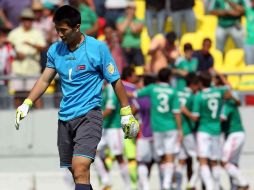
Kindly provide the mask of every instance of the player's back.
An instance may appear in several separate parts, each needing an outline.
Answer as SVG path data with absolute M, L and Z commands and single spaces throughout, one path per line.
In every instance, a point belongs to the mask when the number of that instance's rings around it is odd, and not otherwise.
M 150 85 L 150 90 L 151 110 L 151 125 L 153 130 L 156 131 L 166 131 L 176 129 L 176 124 L 173 111 L 178 113 L 179 111 L 179 103 L 176 92 L 171 86 L 166 83 L 157 83 L 159 84 L 154 84 Z
M 223 98 L 225 90 L 220 88 L 212 87 L 201 90 L 197 95 L 196 95 L 194 103 L 194 114 L 198 114 L 200 119 L 199 126 L 199 131 L 203 131 L 208 132 L 215 135 L 219 134 L 221 130 L 220 123 L 220 114 L 223 103 Z

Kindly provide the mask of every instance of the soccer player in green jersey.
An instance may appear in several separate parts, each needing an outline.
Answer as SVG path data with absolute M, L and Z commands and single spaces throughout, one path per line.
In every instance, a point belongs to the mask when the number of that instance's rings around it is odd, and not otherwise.
M 244 129 L 242 124 L 241 117 L 239 111 L 238 106 L 236 102 L 231 100 L 229 100 L 224 103 L 222 111 L 220 116 L 223 122 L 222 125 L 222 129 L 225 134 L 226 138 L 226 140 L 223 146 L 222 159 L 222 166 L 224 167 L 228 174 L 233 180 L 232 179 L 233 186 L 239 186 L 237 187 L 241 189 L 244 190 L 250 189 L 248 187 L 248 183 L 241 173 L 238 167 L 238 164 L 241 152 L 244 144 L 245 136 Z
M 234 99 L 227 89 L 228 88 L 223 88 L 211 87 L 212 78 L 209 72 L 202 72 L 199 77 L 200 80 L 201 90 L 194 98 L 193 111 L 193 118 L 195 121 L 199 120 L 199 123 L 197 135 L 198 151 L 198 155 L 200 163 L 200 171 L 201 177 L 204 183 L 207 190 L 215 190 L 220 189 L 220 168 L 218 164 L 218 160 L 220 159 L 221 155 L 220 137 L 221 131 L 220 113 L 224 99 Z M 209 159 L 212 167 L 211 172 L 208 165 L 208 164 Z
M 132 94 L 136 97 L 149 97 L 151 104 L 151 127 L 153 132 L 154 140 L 154 145 L 156 153 L 160 158 L 160 170 L 163 175 L 162 184 L 162 188 L 166 190 L 170 188 L 172 182 L 172 178 L 174 170 L 174 161 L 175 147 L 176 143 L 181 141 L 182 137 L 181 117 L 180 110 L 180 106 L 176 90 L 172 88 L 169 84 L 171 79 L 171 72 L 168 68 L 164 68 L 159 71 L 158 76 L 159 82 L 155 84 L 151 84 L 139 90 Z
M 180 150 L 178 156 L 179 162 L 176 168 L 177 189 L 181 189 L 182 181 L 182 176 L 184 172 L 186 164 L 187 158 L 192 158 L 192 160 L 196 160 L 197 156 L 196 147 L 196 141 L 194 135 L 194 122 L 191 120 L 190 115 L 190 111 L 192 110 L 193 104 L 194 93 L 198 91 L 199 89 L 199 80 L 198 76 L 194 73 L 189 73 L 185 78 L 187 86 L 183 90 L 178 92 L 178 95 L 181 106 L 181 110 L 182 114 L 181 116 L 182 120 L 183 138 L 182 144 L 181 144 L 179 148 Z M 194 188 L 198 178 L 198 165 L 196 164 L 193 169 L 193 172 L 190 179 L 189 180 L 188 187 L 189 189 Z

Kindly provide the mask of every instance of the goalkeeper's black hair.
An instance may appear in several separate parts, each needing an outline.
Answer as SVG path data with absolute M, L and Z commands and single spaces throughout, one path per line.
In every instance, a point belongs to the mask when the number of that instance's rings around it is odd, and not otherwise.
M 53 18 L 53 22 L 56 24 L 63 22 L 67 24 L 68 26 L 73 27 L 71 28 L 78 26 L 76 25 L 81 24 L 81 17 L 80 13 L 77 9 L 73 7 L 68 5 L 65 5 L 57 9 L 55 13 Z

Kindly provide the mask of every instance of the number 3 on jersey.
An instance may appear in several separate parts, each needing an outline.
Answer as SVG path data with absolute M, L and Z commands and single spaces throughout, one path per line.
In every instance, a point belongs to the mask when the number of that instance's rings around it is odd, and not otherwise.
M 208 102 L 208 107 L 211 112 L 212 112 L 211 116 L 214 120 L 217 116 L 217 115 L 219 103 L 217 99 L 209 99 Z
M 161 94 L 158 94 L 157 98 L 159 102 L 159 105 L 157 107 L 158 112 L 163 113 L 165 113 L 169 111 L 169 105 L 168 101 L 169 101 L 168 95 L 164 93 L 159 93 Z

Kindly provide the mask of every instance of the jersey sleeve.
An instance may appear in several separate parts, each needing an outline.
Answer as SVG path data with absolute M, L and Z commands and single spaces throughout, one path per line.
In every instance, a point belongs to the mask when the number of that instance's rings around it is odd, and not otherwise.
M 154 85 L 150 84 L 152 85 L 149 85 L 137 91 L 137 96 L 138 98 L 148 96 L 152 95 L 151 94 L 152 86 Z
M 194 96 L 193 103 L 193 107 L 192 112 L 194 116 L 200 116 L 201 108 L 201 98 L 200 94 L 198 94 Z
M 106 44 L 104 43 L 103 42 L 100 46 L 100 53 L 101 59 L 100 68 L 103 76 L 107 81 L 107 82 L 111 83 L 119 79 L 120 77 L 120 75 L 115 62 Z
M 46 67 L 55 69 L 55 65 L 53 56 L 54 54 L 54 46 L 53 45 L 48 49 L 47 56 L 47 60 Z
M 176 92 L 173 94 L 171 101 L 170 102 L 171 105 L 169 106 L 172 107 L 172 112 L 176 114 L 176 113 L 180 113 L 180 105 L 179 98 Z

